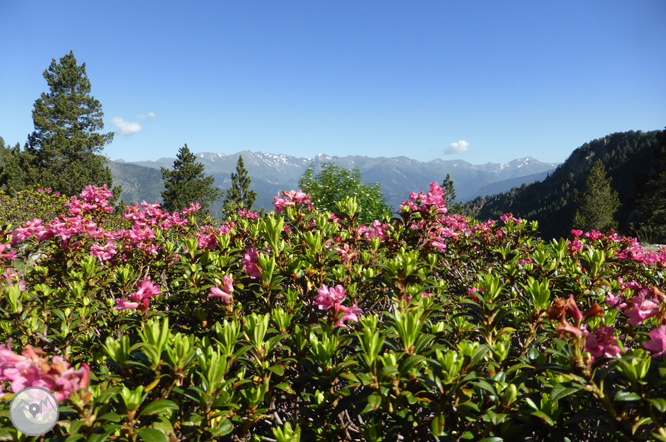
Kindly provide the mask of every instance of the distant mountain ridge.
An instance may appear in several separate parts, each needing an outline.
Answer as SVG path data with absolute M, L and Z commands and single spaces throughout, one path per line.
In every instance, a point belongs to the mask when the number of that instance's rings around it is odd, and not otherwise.
M 220 154 L 208 152 L 196 153 L 198 161 L 204 164 L 204 172 L 214 177 L 216 186 L 226 189 L 230 186 L 232 173 L 235 169 L 238 158 L 241 154 L 252 182 L 251 188 L 257 192 L 255 207 L 273 211 L 273 197 L 283 190 L 297 189 L 299 180 L 309 165 L 314 163 L 317 171 L 323 163 L 331 161 L 342 167 L 349 168 L 360 167 L 365 184 L 379 183 L 389 205 L 398 210 L 400 203 L 408 198 L 409 192 L 427 190 L 431 181 L 442 183 L 448 172 L 455 184 L 458 200 L 463 201 L 482 194 L 477 191 L 495 182 L 501 190 L 507 187 L 500 182 L 508 180 L 522 184 L 532 182 L 532 175 L 546 173 L 555 169 L 558 163 L 543 163 L 531 157 L 514 160 L 506 164 L 490 163 L 475 165 L 463 160 L 447 160 L 437 159 L 427 162 L 422 162 L 405 157 L 388 158 L 384 157 L 351 156 L 339 157 L 321 153 L 311 158 L 302 158 L 281 154 L 243 151 L 233 154 Z M 171 169 L 176 158 L 161 158 L 157 160 L 130 162 L 122 160 L 113 161 L 111 167 L 115 184 L 124 186 L 122 198 L 125 202 L 145 200 L 161 201 L 160 191 L 163 190 L 160 167 Z M 133 166 L 147 169 L 144 174 Z M 217 207 L 212 207 L 213 212 L 217 213 Z
M 615 217 L 619 224 L 619 233 L 623 235 L 631 235 L 630 224 L 637 221 L 638 214 L 636 203 L 639 190 L 639 183 L 647 176 L 655 173 L 653 166 L 654 154 L 659 145 L 656 136 L 659 131 L 641 132 L 628 131 L 609 135 L 589 142 L 574 150 L 568 159 L 542 180 L 536 180 L 532 183 L 523 187 L 516 182 L 514 187 L 505 192 L 488 197 L 480 196 L 466 203 L 466 207 L 479 220 L 495 219 L 504 213 L 512 213 L 517 217 L 538 221 L 542 238 L 549 239 L 569 236 L 576 209 L 575 201 L 578 194 L 585 190 L 585 182 L 592 167 L 600 159 L 604 165 L 608 177 L 612 178 L 611 188 L 619 194 L 621 206 Z

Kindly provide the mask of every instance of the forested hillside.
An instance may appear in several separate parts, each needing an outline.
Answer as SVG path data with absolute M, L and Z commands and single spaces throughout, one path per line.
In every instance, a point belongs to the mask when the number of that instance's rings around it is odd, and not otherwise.
M 631 235 L 631 223 L 638 221 L 636 200 L 638 196 L 637 185 L 646 181 L 649 176 L 654 175 L 653 161 L 655 152 L 659 145 L 656 137 L 659 131 L 644 132 L 640 131 L 629 131 L 610 135 L 585 144 L 574 151 L 569 158 L 545 179 L 498 195 L 487 197 L 479 197 L 466 203 L 465 207 L 479 220 L 495 218 L 504 213 L 512 213 L 517 217 L 538 221 L 540 234 L 545 239 L 568 237 L 576 210 L 575 199 L 584 187 L 586 178 L 595 162 L 601 158 L 608 175 L 612 179 L 611 188 L 618 192 L 622 205 L 616 215 L 616 219 L 619 223 L 619 234 Z

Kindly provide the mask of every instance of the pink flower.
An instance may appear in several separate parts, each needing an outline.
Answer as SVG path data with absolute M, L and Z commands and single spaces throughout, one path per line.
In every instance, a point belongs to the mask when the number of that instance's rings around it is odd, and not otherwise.
M 625 303 L 621 303 L 619 302 L 623 299 L 622 298 L 611 293 L 608 293 L 605 299 L 605 302 L 611 307 L 622 308 L 624 308 L 628 305 Z
M 346 307 L 338 304 L 337 313 L 343 313 L 342 318 L 334 325 L 337 327 L 341 327 L 345 328 L 347 326 L 343 323 L 346 321 L 358 322 L 359 320 L 358 315 L 363 313 L 361 309 L 355 304 L 351 307 Z
M 258 253 L 256 247 L 250 247 L 247 251 L 243 258 L 239 261 L 243 266 L 244 271 L 253 279 L 260 277 L 263 270 L 258 264 Z
M 219 287 L 212 287 L 207 299 L 217 298 L 221 298 L 226 304 L 231 300 L 234 289 L 233 285 L 233 281 L 232 277 L 225 275 L 223 279 L 223 286 L 221 290 Z
M 143 312 L 147 311 L 150 302 L 150 298 L 156 296 L 161 293 L 160 288 L 161 287 L 154 285 L 151 281 L 145 280 L 140 282 L 139 289 L 128 296 L 130 303 L 124 297 L 121 299 L 116 299 L 116 305 L 113 309 L 119 311 L 131 308 L 136 308 L 140 311 Z
M 61 357 L 53 357 L 50 366 L 47 360 L 39 357 L 46 354 L 40 349 L 34 349 L 30 346 L 26 346 L 21 356 L 13 353 L 10 347 L 11 339 L 7 346 L 0 346 L 0 381 L 11 382 L 11 391 L 16 393 L 27 387 L 41 387 L 50 390 L 59 402 L 68 398 L 74 391 L 87 388 L 90 375 L 90 370 L 87 364 L 82 364 L 80 369 L 72 370 L 67 362 Z
M 583 233 L 583 231 L 581 230 L 571 230 L 571 233 L 576 239 L 580 237 Z
M 601 326 L 586 336 L 586 351 L 590 353 L 595 358 L 603 357 L 610 358 L 614 358 L 620 355 L 621 351 L 616 339 L 613 335 L 615 328 L 605 326 Z
M 625 311 L 626 316 L 629 318 L 627 322 L 632 325 L 641 325 L 646 319 L 657 316 L 660 308 L 658 304 L 650 300 L 647 300 L 641 297 L 634 297 L 629 301 L 633 304 L 633 308 Z
M 651 339 L 643 343 L 644 348 L 645 348 L 651 352 L 655 352 L 651 357 L 658 357 L 666 354 L 666 326 L 662 325 L 660 327 L 651 331 L 649 335 Z
M 128 302 L 124 297 L 121 299 L 116 299 L 116 305 L 113 310 L 120 311 L 128 309 L 134 309 L 138 307 L 139 306 L 139 302 Z
M 9 253 L 4 253 L 7 252 L 11 247 L 11 245 L 1 244 L 0 245 L 0 259 L 6 258 L 10 260 L 15 260 L 16 258 L 17 251 L 15 250 L 10 251 Z
M 97 257 L 99 256 L 103 261 L 109 260 L 117 253 L 117 249 L 111 240 L 108 240 L 106 246 L 93 245 L 91 248 L 91 255 Z
M 326 285 L 322 285 L 324 286 L 318 290 L 319 295 L 315 299 L 314 304 L 318 306 L 320 310 L 328 310 L 343 301 L 345 297 L 345 290 L 341 285 L 337 285 L 335 288 L 331 287 L 330 290 Z

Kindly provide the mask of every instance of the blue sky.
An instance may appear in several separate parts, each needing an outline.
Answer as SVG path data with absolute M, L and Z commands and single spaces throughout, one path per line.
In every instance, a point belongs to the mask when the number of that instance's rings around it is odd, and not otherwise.
M 0 134 L 8 144 L 23 143 L 34 129 L 31 114 L 35 100 L 48 88 L 42 74 L 50 64 L 72 50 L 79 64 L 85 62 L 94 97 L 103 104 L 105 131 L 117 131 L 113 142 L 102 151 L 108 158 L 132 161 L 173 157 L 186 142 L 193 152 L 234 153 L 243 150 L 308 157 L 321 153 L 330 155 L 405 156 L 426 162 L 436 158 L 503 163 L 529 155 L 543 162 L 563 162 L 579 145 L 614 132 L 663 129 L 666 124 L 666 1 L 505 1 L 252 1 L 67 1 L 0 1 L 0 62 Z

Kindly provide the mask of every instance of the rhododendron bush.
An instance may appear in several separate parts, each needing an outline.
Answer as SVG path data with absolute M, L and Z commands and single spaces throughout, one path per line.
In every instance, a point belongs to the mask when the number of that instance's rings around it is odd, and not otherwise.
M 664 284 L 666 250 L 645 253 L 635 239 L 609 233 L 572 231 L 572 238 L 546 243 L 537 238 L 537 225 L 505 214 L 499 220 L 482 223 L 447 213 L 443 190 L 434 182 L 428 192 L 412 193 L 395 218 L 359 225 L 360 209 L 354 198 L 339 202 L 339 216 L 316 211 L 303 191 L 285 192 L 275 199 L 275 212 L 265 215 L 242 211 L 217 226 L 212 219 L 199 216 L 197 204 L 169 215 L 159 205 L 143 203 L 116 215 L 109 204 L 109 190 L 91 187 L 63 204 L 60 197 L 43 191 L 33 200 L 48 206 L 50 197 L 64 209 L 56 217 L 0 224 L 0 311 L 0 440 L 27 440 L 11 426 L 7 408 L 13 395 L 29 385 L 50 389 L 60 403 L 60 421 L 43 440 L 62 441 L 398 441 L 615 441 L 666 440 L 666 298 Z

